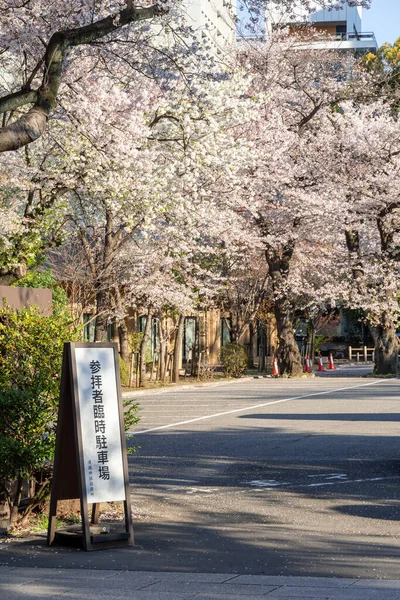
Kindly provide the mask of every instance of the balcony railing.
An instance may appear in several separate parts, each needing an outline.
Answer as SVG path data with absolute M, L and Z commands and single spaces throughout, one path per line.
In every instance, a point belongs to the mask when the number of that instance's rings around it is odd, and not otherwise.
M 372 41 L 376 46 L 376 40 L 375 36 L 373 32 L 367 32 L 357 33 L 353 32 L 349 33 L 340 33 L 334 34 L 326 33 L 322 32 L 321 35 L 316 36 L 318 41 Z
M 319 42 L 347 42 L 345 41 L 355 42 L 359 41 L 364 42 L 369 42 L 370 47 L 378 48 L 375 36 L 373 32 L 351 33 L 342 33 L 332 34 L 328 32 L 321 31 L 320 34 L 315 35 L 310 39 L 308 43 Z M 237 42 L 240 43 L 246 42 L 259 43 L 265 43 L 265 36 L 263 35 L 255 36 L 257 35 L 246 34 L 248 35 L 241 35 L 237 37 Z

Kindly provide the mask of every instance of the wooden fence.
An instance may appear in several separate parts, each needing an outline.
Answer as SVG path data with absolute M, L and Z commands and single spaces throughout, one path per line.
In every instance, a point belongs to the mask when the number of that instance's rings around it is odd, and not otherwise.
M 355 348 L 349 345 L 348 349 L 349 361 L 355 360 L 357 362 L 375 362 L 375 348 L 369 348 L 365 346 L 359 348 Z

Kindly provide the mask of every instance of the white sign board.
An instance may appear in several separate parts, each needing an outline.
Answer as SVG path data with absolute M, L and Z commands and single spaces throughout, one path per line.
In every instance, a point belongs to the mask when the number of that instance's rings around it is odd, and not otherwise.
M 118 403 L 117 386 L 113 348 L 79 348 L 75 349 L 78 396 L 86 489 L 88 503 L 95 503 L 113 501 L 121 501 L 126 499 L 124 479 L 120 423 Z

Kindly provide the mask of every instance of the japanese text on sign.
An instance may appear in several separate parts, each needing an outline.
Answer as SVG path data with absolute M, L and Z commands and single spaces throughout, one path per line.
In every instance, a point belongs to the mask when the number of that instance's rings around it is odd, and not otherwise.
M 119 415 L 118 399 L 113 348 L 94 348 L 76 348 L 75 353 L 77 372 L 77 378 L 83 452 L 87 498 L 89 502 L 97 502 L 125 500 L 125 493 Z

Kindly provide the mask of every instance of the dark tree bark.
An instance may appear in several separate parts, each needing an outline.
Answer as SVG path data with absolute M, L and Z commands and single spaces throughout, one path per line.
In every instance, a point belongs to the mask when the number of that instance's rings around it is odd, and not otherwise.
M 280 374 L 301 375 L 303 370 L 301 362 L 301 358 L 298 346 L 294 336 L 294 313 L 293 308 L 289 302 L 285 299 L 279 299 L 275 301 L 274 310 L 277 326 L 278 338 L 279 342 L 277 351 L 279 368 Z
M 254 321 L 250 321 L 249 324 L 249 368 L 253 369 L 254 367 L 254 349 L 255 329 L 255 325 Z
M 95 326 L 95 342 L 107 341 L 107 328 L 110 311 L 110 291 L 109 287 L 112 282 L 108 281 L 108 275 L 113 258 L 113 254 L 115 249 L 116 239 L 113 233 L 113 228 L 114 224 L 112 211 L 106 207 L 105 214 L 105 220 L 104 243 L 101 259 L 101 265 L 100 269 L 102 276 L 98 278 L 98 285 L 102 288 L 96 294 L 96 310 L 97 314 Z
M 13 495 L 10 516 L 10 521 L 12 525 L 18 520 L 19 512 L 19 508 L 22 496 L 22 492 L 23 480 L 19 474 L 15 484 L 16 488 Z
M 231 336 L 231 341 L 234 343 L 238 343 L 239 339 L 240 322 L 240 318 L 238 312 L 239 311 L 232 311 L 231 314 L 231 328 L 230 332 Z
M 399 348 L 394 315 L 386 311 L 382 313 L 379 326 L 371 329 L 375 344 L 375 373 L 385 375 L 390 373 L 394 374 L 398 374 L 398 358 Z M 392 261 L 398 261 L 400 257 L 399 254 L 399 248 L 395 241 L 395 234 L 398 233 L 398 228 L 393 227 L 393 221 L 387 219 L 394 211 L 398 210 L 400 206 L 400 202 L 396 201 L 385 206 L 379 214 L 377 220 L 377 225 L 380 237 L 382 252 L 386 254 Z
M 370 326 L 372 337 L 373 335 L 375 350 L 375 358 L 374 373 L 382 375 L 393 374 L 397 374 L 398 368 L 398 358 L 399 346 L 396 331 L 394 316 L 387 311 L 383 311 L 380 316 L 380 325 Z M 391 210 L 398 208 L 398 203 L 394 203 L 382 210 L 377 219 L 377 227 L 380 235 L 381 251 L 393 259 L 397 259 L 397 247 L 393 247 L 394 233 L 393 228 L 388 226 L 385 217 L 389 214 Z M 364 271 L 360 253 L 360 243 L 358 231 L 346 231 L 346 241 L 348 250 L 352 259 L 352 265 L 353 277 L 356 284 L 361 287 L 364 275 Z
M 278 341 L 277 357 L 280 374 L 286 373 L 292 375 L 300 375 L 302 372 L 302 368 L 300 352 L 294 336 L 294 307 L 288 296 L 281 296 L 282 285 L 286 283 L 288 277 L 290 264 L 294 250 L 294 243 L 278 251 L 272 248 L 266 249 L 266 259 L 268 264 L 273 290 L 277 294 L 274 303 L 274 313 L 277 325 Z
M 120 355 L 123 361 L 128 365 L 130 365 L 131 359 L 131 349 L 129 344 L 128 329 L 127 323 L 125 318 L 121 318 L 123 319 L 118 319 L 118 327 L 119 347 Z M 123 313 L 123 299 L 121 291 L 118 282 L 114 287 L 114 291 L 117 308 L 119 313 Z
M 142 341 L 140 347 L 140 372 L 139 387 L 143 387 L 145 383 L 146 379 L 146 352 L 150 334 L 151 330 L 151 326 L 153 313 L 152 309 L 149 309 L 147 315 L 146 324 Z
M 347 248 L 350 256 L 353 278 L 358 285 L 360 285 L 360 281 L 364 275 L 364 269 L 360 253 L 360 243 L 359 232 L 356 230 L 348 230 L 345 232 L 346 242 Z
M 160 345 L 160 381 L 165 383 L 166 378 L 167 356 L 167 342 L 168 344 L 167 335 L 167 324 L 165 319 L 160 315 L 159 319 L 160 327 L 159 325 Z
M 125 319 L 119 320 L 118 328 L 119 342 L 120 350 L 120 354 L 123 361 L 128 365 L 130 364 L 131 352 L 129 344 L 128 333 L 128 328 Z
M 374 372 L 380 375 L 397 374 L 398 368 L 398 361 L 399 345 L 396 333 L 396 329 L 392 315 L 386 312 L 381 315 L 380 323 L 378 326 L 370 328 L 374 340 L 375 350 L 375 359 Z
M 181 314 L 179 317 L 177 329 L 175 333 L 175 339 L 173 361 L 173 372 L 172 379 L 174 383 L 179 383 L 179 374 L 181 361 L 182 351 L 182 344 L 185 318 L 185 314 Z
M 103 342 L 107 341 L 108 311 L 109 307 L 108 294 L 103 290 L 96 293 L 96 310 L 97 314 L 95 322 L 95 329 L 94 342 Z

